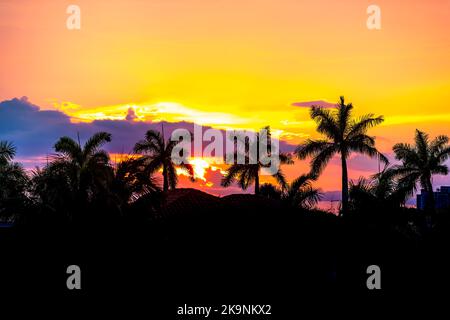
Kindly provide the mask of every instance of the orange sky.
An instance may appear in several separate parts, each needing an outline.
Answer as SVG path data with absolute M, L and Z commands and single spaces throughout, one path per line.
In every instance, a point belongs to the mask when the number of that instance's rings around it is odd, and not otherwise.
M 191 121 L 219 128 L 257 128 L 268 125 L 283 138 L 297 143 L 309 136 L 316 136 L 306 108 L 293 107 L 291 103 L 320 100 L 334 102 L 343 94 L 356 106 L 356 113 L 372 112 L 386 116 L 386 123 L 371 132 L 380 137 L 378 142 L 382 151 L 388 152 L 394 142 L 411 140 L 416 126 L 433 134 L 450 134 L 450 31 L 450 1 L 443 0 L 419 1 L 413 0 L 375 1 L 381 8 L 382 30 L 368 30 L 366 26 L 366 7 L 374 2 L 359 0 L 328 1 L 320 0 L 182 0 L 114 1 L 0 0 L 0 101 L 26 95 L 34 103 L 45 109 L 59 109 L 73 117 L 73 121 L 91 121 L 95 119 L 123 119 L 129 107 L 134 109 L 139 121 Z M 69 4 L 77 4 L 81 9 L 81 30 L 67 30 L 66 25 L 66 9 Z M 339 189 L 338 167 L 332 165 L 320 182 L 325 189 Z M 291 178 L 308 168 L 304 163 L 288 169 Z M 361 172 L 353 170 L 350 177 L 356 178 Z

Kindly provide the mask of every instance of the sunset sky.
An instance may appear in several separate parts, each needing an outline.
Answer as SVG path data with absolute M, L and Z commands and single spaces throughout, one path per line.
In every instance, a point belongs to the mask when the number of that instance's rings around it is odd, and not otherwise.
M 310 137 L 318 137 L 307 111 L 311 102 L 336 103 L 342 94 L 355 105 L 355 114 L 373 113 L 386 116 L 385 124 L 369 132 L 376 136 L 378 148 L 392 158 L 391 146 L 397 142 L 411 142 L 416 127 L 433 135 L 450 133 L 450 0 L 379 0 L 375 2 L 362 0 L 156 0 L 38 1 L 18 0 L 14 1 L 0 0 L 0 102 L 0 140 L 11 140 L 19 147 L 18 159 L 26 163 L 40 163 L 61 134 L 88 136 L 98 129 L 109 129 L 117 141 L 108 148 L 116 154 L 130 151 L 133 142 L 142 138 L 143 132 L 161 121 L 166 121 L 176 128 L 178 123 L 196 123 L 220 129 L 256 129 L 268 125 L 281 140 L 293 146 Z M 340 166 L 333 160 L 317 184 L 327 192 L 340 189 Z M 198 161 L 198 168 L 206 167 L 205 179 L 193 186 L 219 194 L 220 170 Z M 377 167 L 376 163 L 356 154 L 350 162 L 350 179 L 370 175 Z M 81 30 L 68 30 L 66 26 L 67 8 L 72 3 L 81 8 Z M 370 30 L 366 27 L 367 7 L 376 3 L 381 9 L 381 30 Z M 302 161 L 284 169 L 291 179 L 308 170 L 308 162 Z M 450 184 L 449 177 L 435 177 L 435 185 Z

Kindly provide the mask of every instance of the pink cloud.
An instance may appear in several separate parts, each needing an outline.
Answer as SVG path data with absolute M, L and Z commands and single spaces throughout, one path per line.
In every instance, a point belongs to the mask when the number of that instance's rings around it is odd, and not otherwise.
M 315 101 L 297 102 L 292 103 L 292 106 L 303 107 L 309 108 L 310 107 L 314 105 L 315 106 L 319 106 L 325 108 L 332 108 L 336 107 L 336 103 L 330 103 L 322 100 L 319 100 Z

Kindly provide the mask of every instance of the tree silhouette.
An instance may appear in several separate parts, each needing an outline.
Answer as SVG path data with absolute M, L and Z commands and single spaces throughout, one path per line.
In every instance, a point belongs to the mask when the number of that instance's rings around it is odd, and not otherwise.
M 145 139 L 137 142 L 134 148 L 135 153 L 143 154 L 143 156 L 140 160 L 145 164 L 147 172 L 150 173 L 154 172 L 162 168 L 163 184 L 163 191 L 166 192 L 170 189 L 175 189 L 178 181 L 176 166 L 172 158 L 172 150 L 179 142 L 170 140 L 166 142 L 163 135 L 161 135 L 158 131 L 148 130 L 145 136 Z M 186 163 L 182 163 L 178 167 L 187 172 L 192 181 L 194 179 L 194 173 L 192 165 Z
M 402 165 L 394 165 L 391 171 L 391 175 L 399 179 L 399 183 L 410 190 L 415 191 L 418 182 L 428 195 L 426 202 L 426 207 L 427 211 L 433 212 L 435 208 L 432 180 L 433 175 L 439 174 L 448 175 L 448 167 L 443 163 L 449 159 L 450 154 L 449 137 L 442 135 L 430 141 L 429 135 L 421 131 L 416 130 L 414 146 L 404 143 L 399 143 L 394 145 L 393 149 L 397 160 L 402 161 Z
M 281 200 L 282 195 L 282 191 L 274 185 L 270 183 L 263 183 L 260 187 L 260 195 L 266 198 L 271 199 Z
M 311 208 L 315 206 L 322 199 L 322 195 L 319 189 L 313 187 L 312 183 L 315 179 L 315 177 L 308 174 L 302 175 L 292 181 L 283 195 L 283 200 L 287 201 L 290 205 L 294 207 L 305 208 Z
M 392 168 L 386 168 L 378 174 L 373 175 L 368 179 L 361 177 L 355 182 L 351 180 L 349 194 L 352 208 L 356 208 L 362 211 L 381 211 L 400 208 L 406 201 L 411 194 L 411 190 L 392 178 Z
M 367 155 L 370 157 L 377 157 L 387 165 L 388 159 L 375 148 L 375 138 L 367 135 L 368 129 L 382 123 L 384 120 L 382 116 L 376 117 L 372 114 L 367 114 L 357 119 L 352 119 L 352 113 L 353 107 L 351 103 L 345 104 L 344 97 L 341 96 L 339 102 L 334 110 L 325 109 L 319 106 L 311 106 L 310 115 L 317 125 L 317 131 L 325 136 L 325 139 L 317 140 L 308 139 L 304 144 L 297 147 L 295 153 L 299 159 L 304 159 L 308 157 L 312 157 L 311 164 L 311 175 L 316 176 L 320 174 L 334 155 L 340 154 L 342 170 L 342 213 L 347 213 L 349 198 L 348 191 L 348 177 L 347 160 L 352 152 L 356 152 Z
M 244 150 L 237 150 L 234 155 L 234 162 L 228 169 L 226 174 L 223 178 L 221 184 L 222 186 L 227 187 L 231 185 L 235 180 L 244 191 L 252 184 L 254 184 L 254 194 L 260 194 L 260 173 L 263 168 L 269 168 L 270 166 L 269 161 L 264 160 L 259 153 L 260 136 L 261 132 L 256 133 L 256 139 L 249 141 L 242 137 L 238 136 L 237 138 L 240 139 L 244 146 Z M 278 168 L 277 172 L 272 175 L 283 189 L 287 187 L 287 183 L 284 175 L 280 168 Z M 283 153 L 279 153 L 279 164 L 292 164 L 293 162 L 290 155 Z M 276 151 L 273 146 L 267 145 L 268 155 L 269 156 Z M 267 130 L 267 144 L 270 141 L 270 127 L 266 127 L 261 130 Z M 237 160 L 240 153 L 244 156 L 244 163 L 240 164 Z M 255 155 L 251 150 L 257 150 Z
M 282 190 L 270 183 L 266 183 L 261 186 L 260 194 L 265 197 L 272 199 L 280 200 L 286 202 L 290 206 L 296 208 L 311 209 L 319 202 L 322 196 L 320 190 L 313 187 L 312 182 L 316 178 L 307 174 L 306 175 L 302 175 L 295 179 Z
M 28 198 L 26 195 L 26 189 L 29 183 L 29 179 L 24 169 L 19 163 L 13 162 L 14 157 L 16 153 L 16 147 L 10 142 L 4 141 L 0 141 L 0 218 L 17 218 L 19 214 L 23 212 L 28 202 Z
M 14 157 L 16 153 L 16 148 L 11 142 L 5 141 L 0 141 L 0 165 L 5 165 L 14 158 Z
M 147 168 L 142 162 L 131 157 L 118 163 L 114 171 L 114 176 L 111 187 L 111 192 L 114 197 L 121 212 L 127 212 L 133 204 L 139 201 L 143 201 L 144 198 L 153 205 L 159 203 L 160 194 L 160 190 L 151 172 L 148 172 Z
M 55 210 L 65 210 L 70 216 L 75 212 L 84 213 L 84 209 L 101 193 L 106 194 L 111 180 L 113 176 L 113 171 L 109 164 L 109 154 L 100 148 L 106 143 L 111 141 L 111 134 L 104 132 L 100 132 L 95 134 L 87 140 L 83 147 L 77 142 L 69 137 L 62 137 L 55 143 L 54 148 L 57 153 L 52 157 L 52 161 L 42 170 L 36 170 L 34 180 L 35 186 L 43 204 Z

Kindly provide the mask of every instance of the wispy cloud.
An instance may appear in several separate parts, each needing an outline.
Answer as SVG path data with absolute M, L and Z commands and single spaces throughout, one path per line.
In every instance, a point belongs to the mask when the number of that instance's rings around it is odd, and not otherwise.
M 315 106 L 319 106 L 325 108 L 332 108 L 336 107 L 336 103 L 332 103 L 322 100 L 318 100 L 314 101 L 296 102 L 292 103 L 292 106 L 309 108 L 310 107 L 314 105 Z

